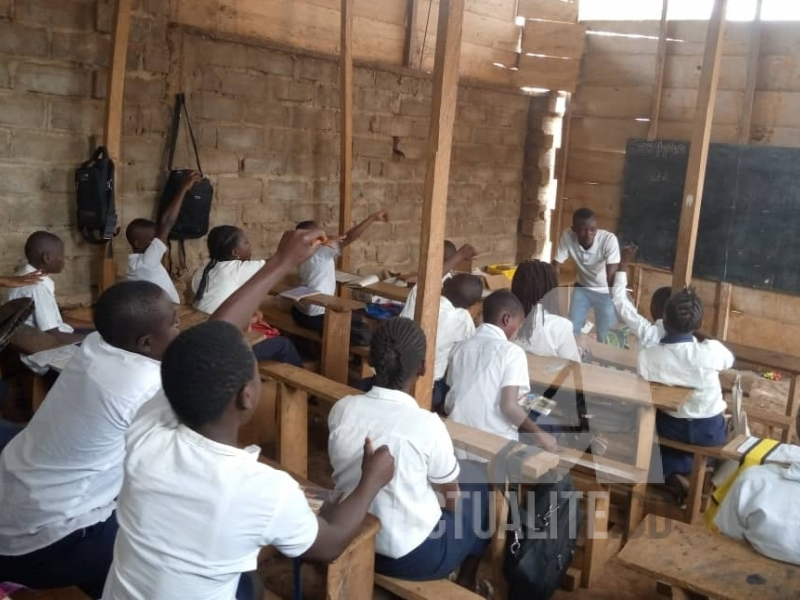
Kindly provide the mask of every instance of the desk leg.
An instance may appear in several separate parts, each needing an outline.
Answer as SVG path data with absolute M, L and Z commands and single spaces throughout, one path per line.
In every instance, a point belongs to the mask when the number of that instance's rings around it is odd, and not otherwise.
M 648 406 L 642 406 L 638 412 L 638 426 L 634 466 L 649 472 L 655 433 L 655 408 Z M 644 514 L 647 489 L 647 482 L 633 485 L 629 511 L 627 528 L 625 533 L 626 537 L 635 531 L 644 518 Z
M 786 410 L 786 414 L 790 419 L 790 425 L 782 431 L 782 436 L 781 441 L 785 443 L 792 443 L 794 436 L 797 432 L 795 431 L 796 425 L 796 419 L 795 419 L 800 401 L 800 382 L 797 380 L 800 379 L 800 375 L 794 375 L 791 380 L 789 393 Z
M 332 310 L 328 308 L 325 314 L 322 345 L 321 374 L 330 379 L 338 382 L 348 384 L 348 367 L 352 313 L 348 311 L 341 312 Z
M 503 571 L 505 557 L 506 531 L 509 508 L 505 498 L 506 488 L 499 485 L 492 488 L 493 506 L 490 500 L 490 508 L 494 509 L 490 514 L 490 520 L 494 515 L 494 524 L 495 528 L 490 543 L 490 548 L 492 571 L 492 582 L 495 598 L 507 598 L 507 583 Z
M 341 556 L 327 566 L 326 583 L 326 600 L 339 600 L 364 599 L 372 598 L 374 585 L 375 531 L 361 532 L 348 547 Z
M 278 383 L 278 391 L 277 396 L 279 421 L 278 461 L 285 469 L 307 478 L 308 466 L 308 399 L 305 391 L 291 388 L 282 383 Z
M 587 588 L 595 582 L 607 559 L 608 526 L 610 505 L 610 489 L 608 485 L 597 483 L 592 485 L 588 493 L 586 502 L 587 510 L 586 526 L 587 526 L 584 554 L 584 563 L 581 567 L 581 586 Z

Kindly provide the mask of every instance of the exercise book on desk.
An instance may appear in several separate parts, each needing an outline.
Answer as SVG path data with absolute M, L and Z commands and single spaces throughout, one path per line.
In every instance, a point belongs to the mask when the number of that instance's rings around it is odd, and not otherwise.
M 297 301 L 303 300 L 305 298 L 320 294 L 320 292 L 311 288 L 303 286 L 300 286 L 283 292 L 278 295 L 282 297 Z

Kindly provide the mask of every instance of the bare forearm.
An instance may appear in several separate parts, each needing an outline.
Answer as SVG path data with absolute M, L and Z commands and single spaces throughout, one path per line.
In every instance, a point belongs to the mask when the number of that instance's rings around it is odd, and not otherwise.
M 177 219 L 185 197 L 188 192 L 191 188 L 182 185 L 176 194 L 160 217 L 157 226 L 156 237 L 165 243 Z
M 376 221 L 377 217 L 376 215 L 372 215 L 346 232 L 342 245 L 347 246 L 356 240 Z

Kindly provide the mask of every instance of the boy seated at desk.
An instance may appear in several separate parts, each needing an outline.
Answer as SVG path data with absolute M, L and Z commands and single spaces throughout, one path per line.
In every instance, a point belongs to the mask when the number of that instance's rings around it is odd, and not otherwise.
M 483 323 L 477 330 L 475 336 L 456 345 L 452 353 L 446 381 L 450 387 L 446 400 L 446 410 L 453 421 L 514 440 L 520 440 L 520 432 L 530 434 L 533 442 L 550 452 L 556 452 L 558 447 L 556 439 L 537 425 L 519 403 L 520 398 L 530 390 L 530 381 L 525 351 L 513 341 L 525 317 L 522 305 L 513 293 L 507 290 L 499 290 L 488 296 L 483 303 Z M 461 459 L 482 460 L 458 450 L 457 454 Z
M 612 302 L 620 320 L 633 331 L 638 340 L 640 349 L 652 346 L 658 345 L 666 334 L 663 323 L 664 308 L 671 295 L 671 287 L 659 287 L 651 297 L 650 310 L 654 322 L 650 321 L 639 313 L 627 294 L 627 268 L 634 260 L 638 249 L 634 244 L 622 248 L 619 269 L 616 274 L 612 288 Z
M 693 289 L 687 288 L 670 297 L 666 304 L 664 318 L 665 336 L 658 345 L 643 349 L 638 355 L 638 374 L 648 381 L 674 386 L 681 386 L 694 389 L 690 398 L 676 411 L 656 411 L 656 431 L 659 436 L 679 442 L 703 446 L 716 446 L 724 443 L 728 435 L 723 415 L 727 407 L 722 393 L 719 372 L 733 366 L 734 356 L 723 344 L 715 340 L 698 341 L 694 335 L 702 326 L 704 312 L 702 302 Z M 684 501 L 690 487 L 688 478 L 692 470 L 694 455 L 663 446 L 660 450 L 663 473 L 667 487 L 681 505 Z
M 66 344 L 80 342 L 93 328 L 92 324 L 75 321 L 72 323 L 81 330 L 76 332 L 72 325 L 64 322 L 55 295 L 55 285 L 49 274 L 57 274 L 63 271 L 65 262 L 63 241 L 57 236 L 45 231 L 37 231 L 28 237 L 24 250 L 27 263 L 17 274 L 24 276 L 38 272 L 43 275 L 38 282 L 21 287 L 15 287 L 8 294 L 8 300 L 26 297 L 34 299 L 34 312 L 25 323 L 52 335 Z
M 342 247 L 349 245 L 361 237 L 372 224 L 378 222 L 387 223 L 389 218 L 387 211 L 383 210 L 375 213 L 346 232 L 341 239 L 332 238 L 327 242 L 318 247 L 315 253 L 298 267 L 298 272 L 302 286 L 315 290 L 322 294 L 336 296 L 336 260 L 341 254 Z M 298 325 L 321 333 L 324 327 L 325 308 L 305 301 L 294 302 L 292 309 L 293 319 Z M 368 345 L 370 337 L 370 328 L 357 315 L 353 314 L 351 326 L 351 345 Z M 302 221 L 295 228 L 299 230 L 319 229 L 319 225 L 314 221 Z
M 357 534 L 376 495 L 394 476 L 394 460 L 386 446 L 373 451 L 370 439 L 360 439 L 358 477 L 351 495 L 315 516 L 297 482 L 288 474 L 259 462 L 260 447 L 238 448 L 238 429 L 252 418 L 260 399 L 261 380 L 256 361 L 241 332 L 267 292 L 301 260 L 309 255 L 322 232 L 311 230 L 285 234 L 275 256 L 222 305 L 210 321 L 183 332 L 166 351 L 162 365 L 163 391 L 144 407 L 128 431 L 124 483 L 118 499 L 119 531 L 114 549 L 114 559 L 102 598 L 106 600 L 171 600 L 179 598 L 261 599 L 255 573 L 260 547 L 272 545 L 287 556 L 327 562 L 336 559 Z
M 126 279 L 131 280 L 149 281 L 158 285 L 167 293 L 173 303 L 180 304 L 181 299 L 169 274 L 161 262 L 168 249 L 167 244 L 169 234 L 177 219 L 185 198 L 194 184 L 202 179 L 201 173 L 194 172 L 187 175 L 175 196 L 160 217 L 158 223 L 143 218 L 133 219 L 126 229 L 126 237 L 131 247 L 131 253 L 128 258 Z

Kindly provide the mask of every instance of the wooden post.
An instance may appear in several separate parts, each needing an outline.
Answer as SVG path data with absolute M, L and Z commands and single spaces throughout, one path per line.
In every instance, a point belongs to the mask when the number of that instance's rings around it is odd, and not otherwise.
M 131 16 L 131 0 L 117 0 L 116 4 L 112 37 L 112 53 L 108 77 L 106 98 L 103 142 L 116 166 L 115 183 L 116 191 L 120 190 L 121 144 L 123 121 L 123 107 L 126 66 Z M 114 284 L 115 272 L 113 252 L 113 241 L 98 246 L 99 264 L 98 293 L 101 293 Z
M 416 25 L 419 0 L 407 0 L 406 25 L 404 48 L 403 65 L 407 68 L 413 68 L 418 50 L 418 39 Z
M 731 304 L 732 284 L 719 281 L 717 288 L 716 309 L 717 309 L 713 332 L 714 337 L 720 340 L 726 340 L 728 332 Z
M 744 96 L 742 113 L 739 125 L 739 129 L 738 144 L 749 144 L 751 133 L 752 113 L 757 81 L 762 25 L 761 20 L 762 0 L 757 0 L 756 13 L 754 20 L 751 26 L 751 33 L 749 43 L 749 49 L 746 87 Z
M 668 12 L 669 0 L 662 0 L 662 12 L 659 35 L 655 77 L 653 88 L 653 94 L 647 139 L 651 141 L 658 137 L 658 130 L 660 117 L 666 54 L 668 42 L 668 23 L 667 16 Z
M 561 146 L 559 154 L 560 158 L 558 174 L 556 198 L 555 217 L 551 219 L 550 229 L 551 251 L 551 262 L 554 258 L 556 253 L 559 240 L 563 227 L 562 223 L 563 217 L 564 206 L 566 202 L 566 192 L 568 161 L 570 143 L 572 119 L 572 93 L 565 93 L 565 108 L 562 125 L 562 137 Z
M 715 0 L 714 6 L 709 24 L 699 88 L 686 176 L 673 275 L 673 290 L 677 291 L 691 283 L 699 219 L 709 147 L 725 27 L 725 14 L 728 0 Z
M 353 0 L 342 0 L 341 11 L 340 91 L 341 95 L 341 127 L 340 140 L 341 146 L 339 232 L 343 233 L 352 227 L 352 172 L 353 150 L 353 46 L 352 42 L 353 24 Z M 343 270 L 350 270 L 350 250 L 348 246 L 343 246 L 341 255 L 339 259 L 339 268 Z
M 427 168 L 424 191 L 424 200 L 421 229 L 418 294 L 415 312 L 415 319 L 425 333 L 427 341 L 426 363 L 427 367 L 426 375 L 418 380 L 413 394 L 421 407 L 430 408 L 431 400 L 443 263 L 443 249 L 454 122 L 455 118 L 460 54 L 465 0 L 440 0 L 432 104 L 427 153 Z

